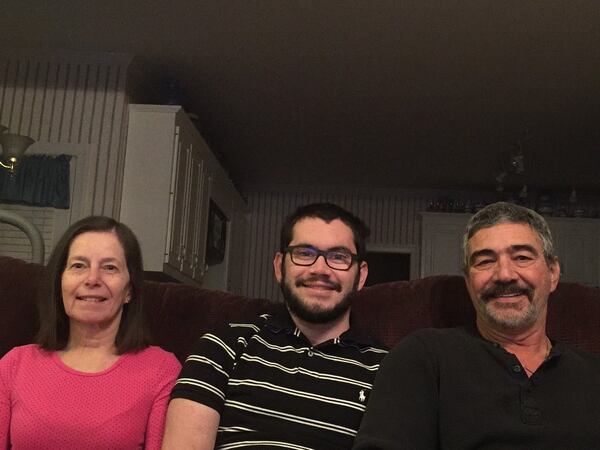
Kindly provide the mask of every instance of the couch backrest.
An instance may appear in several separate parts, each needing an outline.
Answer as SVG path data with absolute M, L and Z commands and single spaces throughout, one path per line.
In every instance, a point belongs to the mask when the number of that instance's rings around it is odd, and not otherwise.
M 416 280 L 386 283 L 363 289 L 354 296 L 352 307 L 354 321 L 358 327 L 378 341 L 390 347 L 412 331 L 426 327 L 451 327 L 474 323 L 474 312 L 461 276 L 435 276 Z M 201 289 L 174 283 L 146 282 L 143 295 L 155 343 L 172 352 L 180 359 L 185 358 L 196 340 L 204 333 L 230 321 L 249 319 L 275 308 L 275 304 L 263 299 L 251 299 L 223 292 Z M 0 356 L 15 346 L 32 342 L 38 325 L 35 304 L 44 271 L 42 266 L 7 257 L 0 257 Z M 548 326 L 550 336 L 600 354 L 600 289 L 587 287 L 573 283 L 561 283 L 550 298 Z
M 182 361 L 190 352 L 195 342 L 205 333 L 216 329 L 231 321 L 254 319 L 260 314 L 271 311 L 275 305 L 267 300 L 251 299 L 219 291 L 200 289 L 178 283 L 146 282 L 143 295 L 146 302 L 151 331 L 154 342 L 169 351 L 173 352 Z
M 355 296 L 353 307 L 355 320 L 363 328 L 369 331 L 383 343 L 392 347 L 404 336 L 417 329 L 427 327 L 439 328 L 461 326 L 475 323 L 475 314 L 462 276 L 433 276 L 421 279 L 380 284 L 362 290 Z M 547 327 L 549 336 L 591 352 L 600 353 L 600 289 L 569 282 L 560 282 L 556 290 L 550 296 L 549 301 Z

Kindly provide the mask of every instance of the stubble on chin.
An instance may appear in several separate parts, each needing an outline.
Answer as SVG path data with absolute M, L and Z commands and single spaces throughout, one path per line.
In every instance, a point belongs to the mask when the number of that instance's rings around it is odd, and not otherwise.
M 527 328 L 535 323 L 539 315 L 539 311 L 530 300 L 523 308 L 513 304 L 504 304 L 488 300 L 484 301 L 480 301 L 482 305 L 480 310 L 486 321 L 498 328 L 503 329 L 522 329 Z
M 350 306 L 350 294 L 346 295 L 332 307 L 324 308 L 318 305 L 312 306 L 306 301 L 295 294 L 283 280 L 280 284 L 284 299 L 289 311 L 299 318 L 309 323 L 321 324 L 330 322 L 336 320 L 347 312 Z
M 280 283 L 280 287 L 287 307 L 289 311 L 299 318 L 309 323 L 322 324 L 331 322 L 346 314 L 350 307 L 352 294 L 357 291 L 359 279 L 359 273 L 353 283 L 352 289 L 340 298 L 335 305 L 325 308 L 320 305 L 311 306 L 309 302 L 297 295 L 289 285 L 288 282 L 284 269 L 282 272 L 283 275 Z M 294 283 L 296 289 L 302 286 L 305 280 L 296 280 Z M 336 285 L 334 290 L 341 293 L 343 290 L 340 285 Z
M 533 287 L 528 285 L 523 285 L 516 282 L 510 282 L 508 283 L 496 283 L 490 286 L 478 295 L 477 302 L 479 312 L 488 323 L 497 328 L 509 330 L 526 328 L 534 324 L 539 315 L 539 309 L 534 303 L 535 291 Z M 527 298 L 525 306 L 520 302 L 503 302 L 496 299 L 512 294 L 521 295 Z

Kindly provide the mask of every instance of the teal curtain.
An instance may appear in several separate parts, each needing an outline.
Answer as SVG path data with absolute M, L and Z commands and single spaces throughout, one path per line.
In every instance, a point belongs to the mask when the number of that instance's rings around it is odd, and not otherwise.
M 43 155 L 34 155 L 24 156 L 13 174 L 0 167 L 0 201 L 18 203 L 38 206 L 53 207 L 63 209 L 68 209 L 70 204 L 69 186 L 70 174 L 70 156 L 65 154 L 57 156 Z

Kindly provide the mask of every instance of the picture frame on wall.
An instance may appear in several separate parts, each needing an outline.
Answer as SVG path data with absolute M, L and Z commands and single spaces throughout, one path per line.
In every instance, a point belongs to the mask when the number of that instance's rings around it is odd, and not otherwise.
M 228 220 L 226 216 L 214 201 L 211 198 L 209 205 L 208 228 L 207 233 L 206 256 L 206 262 L 209 266 L 219 264 L 224 260 L 227 243 L 227 224 Z

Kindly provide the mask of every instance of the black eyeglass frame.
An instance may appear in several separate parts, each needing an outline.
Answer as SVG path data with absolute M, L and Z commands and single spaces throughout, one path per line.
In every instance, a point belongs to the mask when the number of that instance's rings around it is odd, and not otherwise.
M 290 253 L 290 258 L 293 264 L 300 266 L 308 267 L 314 265 L 319 257 L 323 256 L 324 259 L 327 266 L 334 270 L 345 271 L 350 270 L 354 262 L 361 262 L 362 260 L 358 255 L 348 251 L 342 250 L 321 250 L 317 248 L 307 245 L 296 245 L 292 246 L 288 246 L 283 249 L 283 253 Z M 298 263 L 294 260 L 293 255 L 293 250 L 297 248 L 305 248 L 313 250 L 316 254 L 315 258 L 313 262 L 309 264 L 303 263 Z M 327 255 L 332 253 L 347 253 L 351 257 L 351 261 L 347 268 L 343 269 L 338 267 L 332 267 L 329 262 Z

